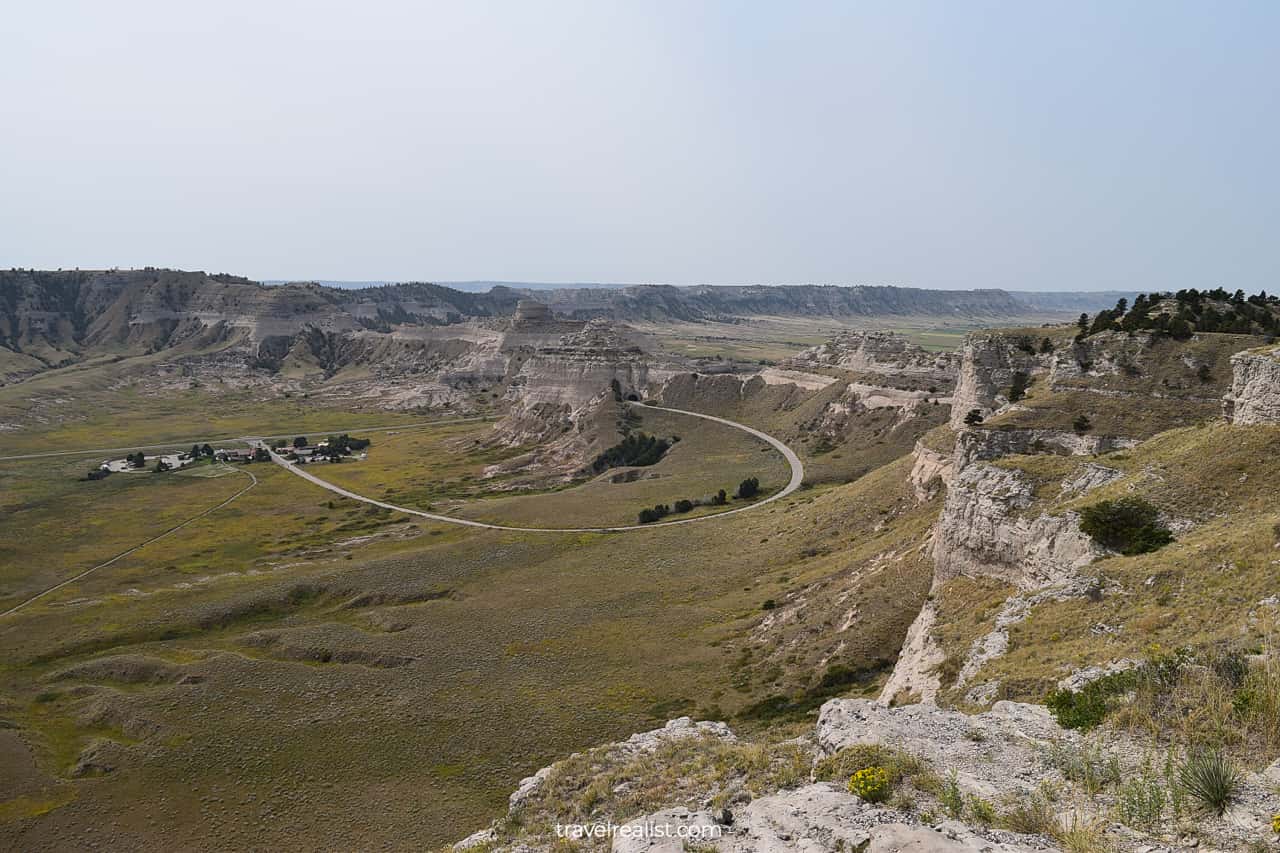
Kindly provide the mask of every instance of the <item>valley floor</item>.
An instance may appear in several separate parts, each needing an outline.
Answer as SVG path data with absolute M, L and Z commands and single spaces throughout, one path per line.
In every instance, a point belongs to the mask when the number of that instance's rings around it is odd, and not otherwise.
M 852 486 L 794 491 L 755 510 L 702 524 L 654 527 L 625 534 L 536 534 L 470 529 L 418 519 L 328 494 L 274 465 L 249 466 L 259 485 L 170 534 L 0 620 L 0 744 L 13 771 L 0 791 L 0 837 L 23 849 L 62 849 L 94 840 L 111 847 L 416 846 L 443 844 L 495 814 L 515 779 L 559 756 L 661 722 L 677 712 L 732 713 L 789 686 L 790 673 L 742 658 L 742 637 L 760 618 L 762 604 L 847 567 L 829 549 L 909 507 L 901 488 L 861 494 Z M 245 482 L 237 476 L 119 475 L 92 484 L 80 481 L 88 461 L 71 455 L 6 461 L 0 468 L 1 597 L 14 605 L 237 494 Z M 788 467 L 750 436 L 715 426 L 686 433 L 655 479 L 593 486 L 630 517 L 637 505 L 727 486 L 752 473 L 773 491 L 787 483 Z M 458 499 L 490 457 L 478 451 L 471 471 L 455 467 L 459 445 L 488 424 L 472 423 L 411 430 L 397 418 L 373 437 L 372 461 L 413 439 L 411 464 L 322 466 L 325 477 L 352 478 L 404 502 L 428 483 L 453 482 L 447 495 L 420 494 L 423 505 Z M 867 593 L 890 627 L 871 659 L 887 660 L 919 601 L 885 579 Z M 580 488 L 502 500 L 518 518 L 520 502 L 567 501 L 551 517 L 568 520 L 610 511 L 606 500 L 571 501 Z M 308 426 L 358 423 L 361 414 L 315 412 L 300 420 Z M 644 415 L 655 430 L 677 415 L 655 410 Z M 58 443 L 87 435 L 79 425 Z

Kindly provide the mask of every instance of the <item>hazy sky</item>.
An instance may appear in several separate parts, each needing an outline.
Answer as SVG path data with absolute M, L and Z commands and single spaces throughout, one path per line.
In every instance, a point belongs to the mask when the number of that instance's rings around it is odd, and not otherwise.
M 1136 289 L 1207 286 L 1280 289 L 1280 2 L 931 3 L 561 2 L 66 2 L 8 3 L 0 57 L 0 265 L 49 267 L 162 265 L 274 278 L 885 284 L 1033 289 Z

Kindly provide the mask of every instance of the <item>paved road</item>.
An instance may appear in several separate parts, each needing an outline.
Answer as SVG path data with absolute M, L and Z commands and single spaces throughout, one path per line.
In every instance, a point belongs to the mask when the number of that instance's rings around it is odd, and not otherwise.
M 163 444 L 135 445 L 120 447 L 40 452 L 20 455 L 0 456 L 0 461 L 34 459 L 38 458 L 62 456 L 93 456 L 108 453 L 174 448 L 186 449 L 193 444 L 238 444 L 246 440 L 246 437 L 209 438 L 208 436 L 175 441 Z M 310 430 L 311 434 L 356 434 L 386 430 L 396 430 L 486 420 L 485 416 L 454 419 L 347 429 Z M 295 432 L 282 435 L 254 436 L 258 440 L 289 439 L 301 434 Z
M 543 528 L 509 526 L 437 514 L 400 506 L 361 495 L 338 486 L 315 475 L 305 468 L 292 464 L 273 451 L 271 456 L 275 462 L 293 473 L 321 487 L 347 498 L 399 512 L 442 522 L 478 528 L 507 531 L 559 533 L 622 532 L 709 521 L 742 512 L 750 511 L 787 496 L 797 490 L 802 483 L 804 472 L 800 459 L 789 447 L 777 439 L 761 431 L 727 419 L 690 411 L 632 403 L 631 405 L 668 412 L 674 412 L 726 425 L 746 432 L 764 441 L 780 452 L 789 463 L 791 475 L 788 484 L 780 491 L 764 499 L 746 506 L 710 515 L 649 524 L 606 527 Z
M 247 475 L 251 480 L 250 484 L 223 501 L 203 511 L 117 555 L 108 560 L 82 572 L 39 593 L 11 608 L 0 613 L 0 618 L 13 614 L 29 604 L 59 589 L 82 579 L 102 568 L 106 567 L 152 543 L 168 536 L 196 521 L 228 505 L 257 485 L 258 481 L 255 475 L 249 471 L 241 468 L 232 468 L 233 472 Z

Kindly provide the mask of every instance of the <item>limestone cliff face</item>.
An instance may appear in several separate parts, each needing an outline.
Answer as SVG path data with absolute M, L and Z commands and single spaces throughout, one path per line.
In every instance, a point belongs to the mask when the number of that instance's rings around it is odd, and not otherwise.
M 918 503 L 924 503 L 933 497 L 941 487 L 949 485 L 955 470 L 953 454 L 935 450 L 926 446 L 923 442 L 917 441 L 913 453 L 913 465 L 909 475 L 909 482 Z
M 1245 351 L 1232 356 L 1233 379 L 1231 388 L 1224 400 L 1224 413 L 1232 423 L 1242 425 L 1280 423 L 1280 354 L 1273 349 Z
M 962 349 L 958 378 L 952 402 L 951 424 L 954 429 L 962 429 L 968 412 L 977 409 L 984 418 L 1009 402 L 1009 394 L 1018 373 L 1028 378 L 1046 371 L 1045 358 L 1037 354 L 1030 339 L 1024 336 L 1012 336 L 1000 333 L 975 333 L 968 336 Z
M 1033 502 L 1033 486 L 1018 472 L 983 463 L 974 463 L 954 476 L 935 530 L 934 560 L 936 580 L 943 581 L 959 575 L 991 576 L 1028 590 L 1071 580 L 1079 568 L 1091 562 L 1099 553 L 1088 536 L 1080 531 L 1078 514 L 1020 516 Z
M 965 429 L 958 434 L 952 464 L 956 470 L 963 470 L 974 462 L 994 460 L 1005 456 L 1050 453 L 1058 455 L 1078 456 L 1093 455 L 1136 446 L 1137 440 L 1114 436 L 1095 435 L 1042 429 Z
M 865 332 L 846 332 L 826 343 L 803 351 L 791 360 L 797 366 L 815 366 L 836 367 L 852 371 L 921 378 L 936 383 L 939 388 L 949 388 L 954 384 L 960 356 L 952 352 L 934 353 L 912 344 L 906 336 L 886 331 L 869 331 Z

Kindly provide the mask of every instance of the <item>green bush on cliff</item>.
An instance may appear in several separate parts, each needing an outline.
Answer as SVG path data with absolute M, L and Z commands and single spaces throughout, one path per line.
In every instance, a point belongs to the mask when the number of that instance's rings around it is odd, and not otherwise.
M 1090 536 L 1096 544 L 1126 555 L 1134 555 L 1154 551 L 1173 541 L 1172 532 L 1160 521 L 1158 508 L 1142 497 L 1125 497 L 1113 501 L 1105 500 L 1081 510 L 1081 530 Z

